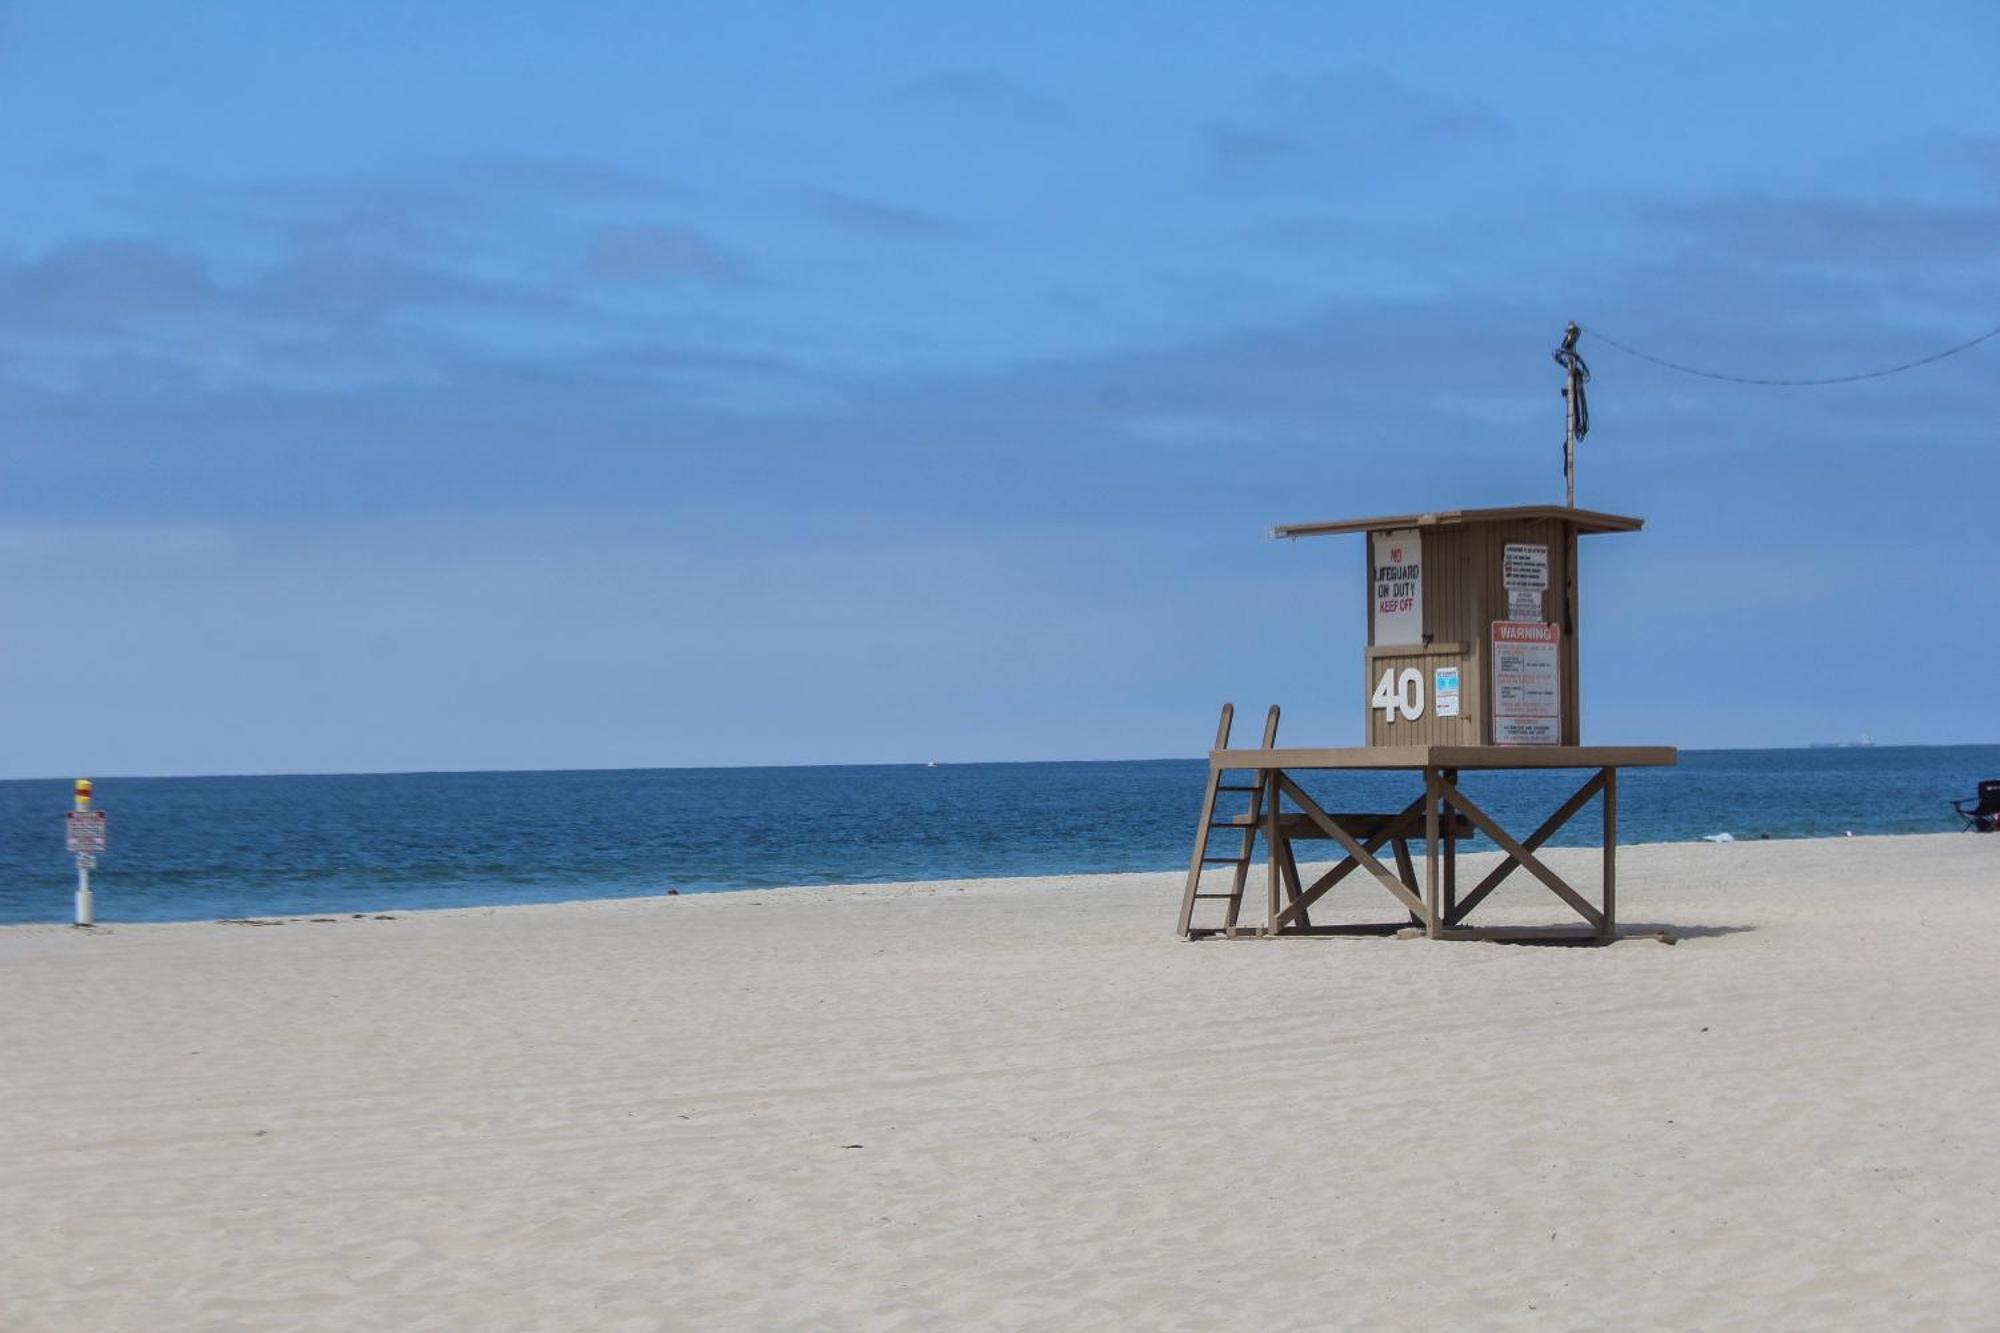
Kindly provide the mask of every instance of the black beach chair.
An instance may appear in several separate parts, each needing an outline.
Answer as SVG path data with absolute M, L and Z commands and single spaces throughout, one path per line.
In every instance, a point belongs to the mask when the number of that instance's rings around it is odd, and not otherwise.
M 1992 832 L 2000 827 L 2000 779 L 1979 781 L 1976 797 L 1952 802 L 1953 808 L 1965 822 L 1963 831 Z

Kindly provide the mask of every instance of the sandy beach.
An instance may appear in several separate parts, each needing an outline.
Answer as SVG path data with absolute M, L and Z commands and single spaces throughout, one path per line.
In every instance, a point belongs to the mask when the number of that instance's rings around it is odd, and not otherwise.
M 1934 836 L 1630 848 L 1619 861 L 1624 939 L 1609 948 L 1545 948 L 1391 939 L 1177 942 L 1178 874 L 801 889 L 325 921 L 0 929 L 0 1192 L 8 1219 L 0 1323 L 6 1330 L 660 1328 L 1992 1328 L 2000 1311 L 2000 839 Z M 1539 919 L 1547 893 L 1513 881 L 1491 902 L 1501 918 Z M 1341 890 L 1381 919 L 1385 894 Z

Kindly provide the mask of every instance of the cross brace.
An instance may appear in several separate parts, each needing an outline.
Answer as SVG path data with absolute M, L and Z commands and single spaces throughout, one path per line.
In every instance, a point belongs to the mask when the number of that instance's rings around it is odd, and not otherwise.
M 1321 877 L 1273 919 L 1273 929 L 1279 929 L 1301 918 L 1309 907 L 1355 868 L 1364 868 L 1428 926 L 1433 921 L 1424 901 L 1377 860 L 1372 852 L 1384 842 L 1403 833 L 1422 818 L 1426 802 L 1422 796 L 1410 803 L 1402 812 L 1364 842 L 1349 834 L 1286 774 L 1276 772 L 1278 791 L 1292 800 L 1315 826 L 1345 849 L 1348 858 Z

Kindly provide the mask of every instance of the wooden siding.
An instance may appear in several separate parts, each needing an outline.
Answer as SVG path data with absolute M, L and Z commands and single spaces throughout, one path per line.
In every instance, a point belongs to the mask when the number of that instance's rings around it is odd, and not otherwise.
M 1384 669 L 1399 673 L 1412 666 L 1423 674 L 1425 710 L 1417 719 L 1405 719 L 1398 713 L 1386 721 L 1381 709 L 1368 709 L 1367 744 L 1385 746 L 1480 744 L 1482 691 L 1472 670 L 1471 644 L 1455 643 L 1426 645 L 1403 645 L 1369 648 L 1365 655 L 1364 703 L 1372 693 Z M 1434 669 L 1443 666 L 1456 666 L 1460 672 L 1460 716 L 1439 718 L 1435 713 Z
M 1364 569 L 1370 593 L 1361 700 L 1366 715 L 1365 735 L 1370 746 L 1423 744 L 1492 745 L 1493 729 L 1489 707 L 1492 622 L 1511 618 L 1502 561 L 1508 543 L 1531 543 L 1547 548 L 1549 583 L 1542 596 L 1539 619 L 1560 625 L 1559 672 L 1560 744 L 1580 745 L 1580 694 L 1577 613 L 1577 527 L 1563 518 L 1534 515 L 1419 529 L 1423 548 L 1423 645 L 1375 646 L 1372 532 L 1364 537 Z M 1425 712 L 1420 718 L 1387 720 L 1367 703 L 1383 670 L 1415 667 L 1425 673 Z M 1432 686 L 1435 667 L 1453 665 L 1460 669 L 1461 711 L 1456 718 L 1436 718 Z

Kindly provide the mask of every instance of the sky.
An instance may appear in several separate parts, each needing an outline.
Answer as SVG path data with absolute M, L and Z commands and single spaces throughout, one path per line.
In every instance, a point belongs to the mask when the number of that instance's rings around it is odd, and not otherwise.
M 1562 499 L 1560 374 L 1548 356 L 1569 319 L 1584 326 L 1594 427 L 1579 449 L 1579 504 L 1646 518 L 1644 532 L 1586 539 L 1580 629 L 1585 740 L 1707 747 L 2000 740 L 1989 680 L 2000 657 L 2000 341 L 1895 378 L 1809 390 L 1747 387 L 1680 376 L 1617 352 L 1589 329 L 1669 358 L 1751 377 L 1831 376 L 1909 360 L 2000 325 L 2000 8 L 1980 3 L 1585 6 L 1226 4 L 326 4 L 0 4 L 0 776 L 553 768 L 1153 757 L 1203 752 L 1225 698 L 1251 717 L 1278 701 L 1293 744 L 1352 744 L 1364 724 L 1362 539 L 1271 540 L 1275 523 Z

